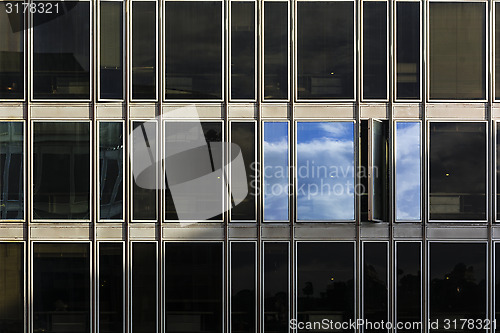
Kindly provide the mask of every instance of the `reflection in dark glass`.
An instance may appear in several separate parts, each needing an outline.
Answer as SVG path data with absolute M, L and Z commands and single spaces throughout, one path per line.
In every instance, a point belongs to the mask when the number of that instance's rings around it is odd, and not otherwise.
M 396 145 L 395 149 L 396 157 L 396 220 L 411 221 L 419 221 L 421 218 L 421 183 L 421 175 L 420 122 L 396 122 Z
M 354 220 L 354 180 L 355 176 L 354 165 L 354 124 L 350 122 L 298 122 L 297 128 L 297 219 L 309 221 L 334 220 Z
M 18 12 L 13 10 L 11 14 L 7 14 L 6 2 L 0 2 L 0 39 L 2 42 L 2 47 L 0 51 L 0 99 L 24 99 L 24 35 L 25 31 L 24 26 L 24 18 L 23 11 Z M 9 1 L 10 4 L 23 7 L 23 2 L 19 1 Z
M 123 14 L 123 2 L 103 1 L 100 4 L 100 99 L 122 99 L 123 97 Z
M 486 33 L 485 29 L 486 23 L 486 16 L 485 3 L 473 2 L 434 2 L 429 4 L 429 14 L 430 48 L 429 52 L 430 68 L 430 99 L 455 99 L 459 100 L 468 99 L 486 99 L 485 83 L 486 79 Z
M 132 87 L 132 99 L 156 99 L 156 30 L 156 1 L 132 1 L 132 71 L 131 75 Z
M 495 33 L 495 39 L 494 43 L 495 51 L 495 60 L 494 58 L 495 64 L 495 99 L 500 99 L 500 7 L 495 3 L 495 21 L 494 25 Z
M 255 1 L 250 2 L 231 2 L 231 99 L 255 99 L 255 6 Z
M 101 242 L 99 245 L 99 310 L 99 333 L 122 333 L 124 325 L 124 303 L 124 277 L 123 244 L 118 242 L 112 243 Z
M 308 322 L 327 318 L 336 322 L 347 322 L 354 319 L 354 298 L 355 290 L 354 269 L 355 265 L 354 248 L 354 243 L 348 242 L 299 242 L 297 246 L 297 321 Z M 307 331 L 308 332 L 321 332 L 320 328 Z M 338 331 L 347 332 L 354 332 L 350 329 Z M 304 329 L 297 332 L 307 332 Z
M 34 122 L 33 127 L 33 151 L 34 155 L 33 168 L 33 218 L 38 219 L 90 219 L 90 124 L 86 122 Z
M 165 243 L 165 271 L 169 273 L 165 274 L 165 332 L 170 333 L 189 330 L 190 333 L 220 333 L 223 329 L 223 303 L 222 299 L 223 289 L 223 276 L 222 243 L 217 242 L 197 243 Z
M 359 168 L 360 186 L 358 192 L 360 203 L 360 218 L 361 222 L 369 222 L 368 215 L 368 167 L 369 151 L 368 146 L 369 136 L 368 129 L 370 120 L 361 120 L 359 128 L 359 148 L 360 170 Z
M 500 123 L 497 123 L 497 127 L 496 129 L 497 133 L 496 140 L 496 200 L 497 204 L 496 208 L 497 212 L 496 219 L 500 221 Z
M 231 189 L 233 193 L 244 193 L 248 191 L 247 195 L 241 202 L 236 204 L 232 195 L 231 200 L 231 220 L 256 220 L 256 193 L 257 187 L 255 173 L 255 122 L 231 122 L 231 141 L 233 145 L 231 147 L 231 160 L 234 161 L 240 152 L 243 158 L 247 180 L 246 183 L 234 177 L 241 177 L 242 173 L 231 171 Z
M 396 288 L 396 322 L 421 322 L 422 317 L 421 314 L 421 291 L 422 287 L 421 264 L 421 246 L 419 242 L 396 242 L 396 277 L 397 281 Z M 407 329 L 401 328 L 396 331 L 400 333 L 420 333 L 421 329 Z
M 22 122 L 0 122 L 0 219 L 23 219 L 24 215 L 24 198 L 23 149 L 24 145 L 23 124 Z
M 133 220 L 155 220 L 157 203 L 156 194 L 156 169 L 157 165 L 156 160 L 156 123 L 152 122 L 133 122 L 132 147 L 132 167 L 133 175 L 132 179 L 133 185 L 132 191 L 133 203 L 132 207 L 133 211 Z M 148 167 L 143 170 L 146 165 Z
M 165 43 L 166 71 L 166 99 L 222 99 L 222 2 L 218 1 L 167 1 L 165 5 Z
M 90 251 L 88 243 L 34 243 L 33 248 L 33 328 L 33 332 L 55 333 L 60 332 L 74 332 L 91 333 L 90 308 Z
M 354 2 L 336 1 L 332 2 L 297 2 L 297 61 L 298 83 L 298 98 L 303 99 L 354 99 Z
M 366 321 L 375 322 L 387 322 L 388 318 L 388 265 L 387 242 L 365 242 L 363 245 L 363 316 Z M 364 328 L 364 332 L 387 332 L 387 330 L 380 330 Z
M 50 13 L 37 11 L 33 16 L 33 95 L 35 99 L 90 99 L 90 2 L 82 1 L 64 1 L 59 4 L 58 14 L 55 9 Z
M 430 220 L 486 220 L 486 124 L 478 122 L 473 123 L 461 122 L 451 123 L 435 122 L 430 124 L 430 152 L 429 156 L 430 176 Z
M 132 245 L 132 278 L 131 321 L 131 333 L 157 333 L 157 308 L 156 304 L 158 295 L 157 290 L 157 266 L 156 243 L 150 242 L 134 242 Z
M 288 243 L 284 242 L 263 242 L 264 250 L 264 267 L 263 286 L 264 290 L 263 295 L 264 308 L 263 329 L 264 333 L 288 333 L 288 321 L 289 317 L 288 313 L 289 305 L 289 265 L 288 258 L 289 252 L 288 247 Z
M 485 332 L 485 330 L 475 329 L 469 329 L 458 324 L 460 318 L 464 318 L 484 321 L 488 316 L 486 310 L 487 306 L 486 297 L 487 290 L 486 279 L 486 243 L 430 243 L 429 256 L 429 320 L 434 321 L 439 320 L 439 327 L 431 332 L 448 332 L 444 326 L 444 319 L 457 319 L 457 326 L 454 332 Z
M 495 280 L 493 281 L 495 294 L 494 296 L 494 300 L 493 301 L 495 305 L 495 309 L 494 318 L 497 322 L 500 318 L 500 305 L 499 307 L 500 301 L 500 243 L 494 243 L 494 268 Z
M 264 1 L 264 54 L 263 58 L 264 66 L 264 99 L 288 99 L 288 3 L 289 2 Z
M 256 251 L 254 242 L 231 242 L 231 325 L 230 330 L 232 333 L 243 332 L 251 333 L 256 331 L 256 264 Z
M 368 1 L 363 3 L 363 99 L 387 99 L 387 46 L 387 20 L 388 14 L 386 1 Z
M 123 219 L 123 176 L 124 172 L 123 163 L 123 122 L 99 122 L 99 159 L 100 167 L 99 171 L 100 189 L 100 219 Z
M 222 163 L 223 158 L 222 139 L 222 124 L 218 122 L 166 122 L 165 129 L 167 136 L 165 145 L 166 193 L 165 197 L 166 215 L 166 220 L 222 220 L 222 186 L 223 182 Z
M 7 243 L 0 243 L 0 328 L 2 332 L 9 333 L 24 333 L 24 291 L 25 287 L 24 266 L 24 256 L 23 243 L 13 242 Z
M 388 167 L 389 163 L 388 159 L 389 135 L 389 126 L 387 121 L 372 120 L 371 136 L 372 162 L 371 168 L 372 196 L 372 214 L 371 218 L 375 221 L 388 221 L 389 203 L 389 173 Z
M 396 3 L 396 84 L 396 94 L 398 99 L 420 99 L 420 43 L 420 2 L 406 2 L 400 1 Z
M 288 221 L 289 206 L 288 191 L 289 187 L 288 146 L 288 122 L 264 122 L 264 129 L 263 157 L 264 161 L 263 177 L 264 195 L 264 221 Z

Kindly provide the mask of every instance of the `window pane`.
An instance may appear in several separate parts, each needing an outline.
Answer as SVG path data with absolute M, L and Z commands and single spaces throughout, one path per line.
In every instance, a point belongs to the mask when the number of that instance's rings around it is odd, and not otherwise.
M 297 219 L 311 221 L 318 220 L 354 220 L 354 124 L 350 122 L 298 122 L 297 128 Z
M 333 1 L 335 2 L 297 2 L 297 61 L 298 83 L 298 99 L 354 99 L 354 2 Z
M 396 297 L 396 322 L 421 322 L 422 317 L 421 313 L 422 309 L 421 294 L 422 290 L 421 261 L 421 245 L 417 242 L 397 242 L 396 245 Z M 398 329 L 397 332 L 402 333 L 420 333 L 422 328 L 415 327 L 415 329 Z
M 264 250 L 264 268 L 263 286 L 264 290 L 263 295 L 264 308 L 263 329 L 264 333 L 288 333 L 289 317 L 288 311 L 290 306 L 289 299 L 289 244 L 284 242 L 263 242 Z
M 0 201 L 0 219 L 24 219 L 24 165 L 23 160 L 24 156 L 23 149 L 24 145 L 23 122 L 0 122 Z
M 90 251 L 88 243 L 34 243 L 33 248 L 33 315 L 33 332 L 45 332 L 50 333 L 65 332 L 91 333 L 90 308 Z
M 494 43 L 495 51 L 495 60 L 494 58 L 495 64 L 495 98 L 498 99 L 500 98 L 500 5 L 495 4 L 495 21 L 494 26 L 495 32 L 495 39 Z
M 430 154 L 429 158 L 430 174 L 430 220 L 486 220 L 486 123 L 467 123 L 463 122 L 451 123 L 438 122 L 430 124 Z
M 387 99 L 387 30 L 387 19 L 388 15 L 387 8 L 387 2 L 383 1 L 376 1 L 372 2 L 364 2 L 363 5 L 363 99 Z
M 222 137 L 222 124 L 218 122 L 165 122 L 166 139 L 165 148 L 166 192 L 166 220 L 222 220 L 222 188 L 224 175 L 222 171 L 223 150 Z
M 231 2 L 231 99 L 255 99 L 255 30 L 255 2 Z
M 388 266 L 387 242 L 365 242 L 363 246 L 363 316 L 365 321 L 376 322 L 388 321 Z M 371 329 L 365 328 L 364 332 L 387 332 L 387 330 L 381 329 Z
M 133 220 L 156 220 L 157 200 L 156 196 L 157 180 L 156 145 L 156 135 L 157 137 L 156 123 L 152 122 L 133 122 L 133 132 L 132 136 L 133 140 L 132 149 L 133 191 L 132 195 L 133 199 Z
M 170 333 L 188 330 L 192 333 L 211 332 L 215 333 L 223 331 L 223 260 L 222 243 L 194 243 L 165 243 L 165 271 L 170 272 L 165 275 L 165 332 Z
M 420 122 L 397 122 L 396 125 L 396 220 L 411 221 L 419 221 L 421 218 L 421 159 L 420 134 Z
M 156 1 L 132 1 L 132 83 L 132 99 L 156 99 L 156 33 L 157 29 L 156 24 Z
M 33 150 L 34 154 L 33 167 L 33 219 L 90 219 L 90 124 L 86 122 L 33 122 Z
M 124 278 L 123 243 L 107 243 L 101 242 L 99 245 L 99 270 L 98 274 L 99 280 L 99 332 L 104 333 L 119 333 L 123 332 L 124 322 Z
M 230 329 L 232 333 L 241 332 L 246 332 L 251 333 L 256 331 L 256 310 L 257 306 L 256 301 L 256 255 L 255 242 L 231 242 L 231 325 Z
M 420 99 L 420 6 L 420 2 L 406 2 L 400 1 L 396 3 L 396 88 L 396 94 L 398 99 Z
M 256 198 L 257 182 L 255 172 L 256 168 L 255 161 L 256 154 L 255 149 L 255 122 L 231 122 L 231 141 L 233 145 L 231 147 L 231 189 L 232 193 L 231 200 L 231 220 L 256 220 Z M 246 173 L 246 181 L 243 180 L 242 168 L 238 168 L 238 156 L 240 152 L 244 163 L 244 169 Z M 244 192 L 249 193 L 243 198 Z M 237 194 L 242 193 L 242 195 Z
M 100 168 L 99 172 L 100 188 L 100 219 L 123 219 L 123 176 L 124 172 L 123 163 L 123 122 L 99 122 L 99 158 Z
M 38 12 L 33 15 L 33 95 L 35 99 L 90 99 L 90 2 L 80 1 L 65 1 L 58 3 L 58 10 L 53 9 L 52 14 L 44 12 Z
M 157 332 L 157 308 L 156 304 L 158 295 L 157 290 L 157 266 L 156 243 L 150 242 L 134 242 L 132 246 L 132 288 L 131 322 L 132 333 L 153 333 Z
M 124 81 L 123 71 L 123 2 L 118 2 L 104 1 L 100 3 L 100 99 L 123 99 L 123 79 Z
M 486 276 L 487 272 L 486 265 L 486 243 L 431 243 L 429 250 L 429 265 L 430 269 L 429 276 L 429 318 L 432 322 L 439 319 L 439 329 L 432 330 L 432 332 L 448 332 L 443 326 L 445 319 L 457 319 L 457 327 L 452 331 L 459 332 L 485 332 L 485 330 L 471 330 L 458 324 L 461 318 L 485 320 L 483 319 L 488 318 L 486 297 L 487 293 Z
M 264 55 L 263 59 L 264 65 L 264 99 L 288 99 L 288 32 L 288 2 L 284 2 L 264 1 Z
M 496 193 L 497 191 L 496 198 L 497 206 L 496 219 L 500 221 L 500 122 L 495 125 L 497 126 L 496 131 L 497 131 L 496 144 Z
M 494 278 L 493 285 L 495 293 L 493 301 L 494 303 L 494 307 L 495 311 L 493 319 L 498 321 L 500 318 L 500 305 L 499 307 L 500 301 L 500 246 L 498 242 L 495 242 L 494 245 Z
M 430 57 L 430 99 L 455 99 L 459 100 L 468 99 L 486 99 L 485 83 L 486 79 L 486 34 L 485 30 L 486 18 L 485 3 L 462 3 L 434 2 L 429 4 Z
M 0 2 L 0 39 L 2 42 L 0 46 L 0 99 L 24 99 L 24 35 L 25 31 L 24 22 L 24 16 L 21 10 L 18 12 L 13 10 L 11 14 L 7 14 L 7 10 L 12 7 L 7 7 L 5 2 Z M 14 1 L 9 1 L 11 5 L 23 6 L 22 2 Z
M 297 244 L 297 321 L 303 322 L 319 320 L 326 318 L 341 322 L 347 322 L 354 319 L 355 271 L 354 242 L 302 242 Z M 298 330 L 298 332 L 321 332 L 321 329 L 312 329 L 310 330 Z M 354 332 L 348 329 L 341 332 Z
M 3 332 L 10 333 L 24 333 L 24 293 L 25 287 L 24 264 L 24 254 L 23 243 L 18 243 L 11 242 L 7 243 L 0 243 L 0 326 Z
M 388 221 L 389 201 L 389 176 L 388 169 L 389 125 L 387 121 L 372 120 L 371 125 L 372 123 L 371 134 L 371 150 L 372 162 L 371 169 L 372 175 L 371 179 L 372 183 L 372 220 L 377 221 Z
M 263 149 L 264 167 L 263 171 L 264 193 L 264 221 L 288 221 L 289 203 L 288 195 L 289 183 L 289 175 L 288 124 L 287 122 L 264 122 L 264 138 Z
M 166 92 L 166 99 L 222 99 L 222 1 L 167 1 L 165 5 L 165 19 Z

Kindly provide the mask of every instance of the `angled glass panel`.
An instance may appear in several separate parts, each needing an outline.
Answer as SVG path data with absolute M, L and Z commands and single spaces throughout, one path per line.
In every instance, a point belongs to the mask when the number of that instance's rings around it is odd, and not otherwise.
M 165 99 L 222 99 L 222 54 L 223 50 L 222 29 L 222 1 L 166 1 L 165 6 L 165 28 L 166 86 Z
M 32 326 L 33 332 L 45 332 L 49 333 L 70 332 L 91 333 L 91 328 L 90 271 L 90 247 L 88 243 L 33 243 L 33 277 L 32 281 L 33 287 L 33 301 Z
M 165 244 L 165 271 L 168 272 L 165 276 L 165 333 L 176 333 L 181 331 L 195 333 L 223 333 L 223 244 L 219 242 L 193 243 L 171 242 Z
M 0 99 L 24 99 L 24 42 L 25 26 L 23 10 L 24 10 L 23 2 L 19 1 L 11 1 L 9 2 L 0 2 L 0 39 L 2 42 L 0 48 Z
M 486 3 L 476 2 L 431 2 L 429 6 L 429 27 L 430 95 L 430 99 L 451 100 L 482 100 L 486 98 L 486 9 Z
M 264 221 L 288 221 L 289 211 L 289 155 L 288 122 L 264 122 L 264 134 L 263 153 L 264 165 L 262 179 L 263 177 L 264 205 Z
M 420 138 L 421 126 L 419 122 L 396 122 L 396 146 L 395 150 L 396 156 L 396 220 L 403 221 L 420 221 L 421 217 L 421 147 Z
M 288 21 L 288 2 L 264 1 L 264 54 L 263 58 L 264 66 L 264 99 L 271 100 L 288 100 L 288 73 L 289 69 L 288 62 L 289 55 L 288 48 L 288 36 L 289 32 Z
M 319 2 L 298 1 L 297 6 L 297 62 L 298 84 L 298 99 L 354 99 L 354 2 L 342 1 Z
M 421 45 L 420 34 L 420 2 L 412 2 L 398 1 L 396 4 L 396 99 L 420 99 L 420 63 L 421 53 L 420 49 Z
M 131 333 L 157 333 L 157 299 L 158 295 L 157 286 L 157 254 L 156 243 L 152 242 L 134 242 L 132 245 L 132 265 L 131 278 L 132 282 L 131 287 Z
M 389 314 L 388 301 L 388 255 L 387 251 L 388 243 L 384 242 L 365 242 L 363 245 L 363 320 L 371 322 L 387 322 Z M 387 330 L 367 327 L 364 328 L 364 332 L 387 332 Z
M 340 322 L 347 322 L 354 319 L 355 299 L 355 268 L 354 243 L 350 242 L 299 242 L 297 246 L 297 322 L 306 322 L 320 321 L 325 318 Z M 298 332 L 323 332 L 317 326 L 310 329 L 299 329 Z M 351 332 L 355 331 L 348 328 L 339 330 L 339 332 Z
M 244 332 L 251 333 L 256 331 L 256 311 L 257 307 L 256 300 L 256 242 L 231 242 L 231 310 L 231 325 L 230 329 L 231 333 L 235 333 Z
M 33 98 L 38 99 L 90 99 L 90 74 L 91 70 L 90 37 L 90 8 L 91 2 L 83 1 L 64 1 L 52 6 L 51 14 L 45 11 L 33 13 Z M 35 1 L 38 3 L 54 4 L 54 2 Z
M 33 219 L 90 219 L 90 124 L 86 122 L 33 122 Z
M 429 318 L 431 322 L 438 320 L 439 324 L 437 329 L 431 329 L 430 332 L 448 332 L 450 328 L 455 332 L 487 332 L 480 326 L 475 326 L 471 329 L 461 324 L 460 318 L 484 321 L 488 317 L 487 310 L 487 248 L 485 243 L 438 243 L 432 242 L 429 247 Z M 451 323 L 447 330 L 446 319 Z M 453 321 L 455 318 L 457 323 L 455 328 Z
M 486 171 L 487 167 L 486 144 L 486 123 L 478 122 L 432 122 L 430 126 L 429 177 L 430 186 L 429 203 L 429 215 L 431 220 L 486 220 Z
M 119 220 L 123 219 L 123 178 L 124 174 L 123 155 L 123 122 L 99 122 L 99 188 L 100 194 L 99 198 L 100 202 L 99 218 L 104 219 Z
M 124 270 L 123 243 L 115 242 L 99 242 L 99 258 L 98 256 L 99 267 L 98 275 L 99 279 L 99 301 L 98 299 L 99 309 L 98 320 L 99 326 L 98 328 L 100 333 L 122 333 L 124 328 Z
M 363 99 L 387 99 L 387 46 L 387 40 L 388 36 L 387 31 L 387 20 L 388 14 L 386 1 L 368 1 L 363 3 Z
M 137 100 L 156 100 L 156 73 L 157 61 L 156 56 L 157 52 L 156 47 L 156 35 L 157 31 L 156 14 L 156 1 L 132 1 L 132 60 L 131 58 L 132 66 L 131 80 L 132 88 L 132 99 Z
M 255 7 L 256 1 L 246 2 L 234 1 L 230 3 L 231 7 L 231 99 L 242 99 L 251 100 L 255 99 L 255 41 Z
M 24 293 L 26 281 L 24 271 L 24 243 L 8 242 L 0 244 L 0 327 L 4 333 L 25 333 L 24 314 Z
M 389 163 L 388 158 L 389 136 L 389 125 L 387 121 L 373 120 L 371 122 L 371 166 L 370 164 L 372 193 L 371 202 L 371 220 L 376 221 L 388 221 L 389 203 L 389 176 L 388 167 Z
M 103 1 L 100 4 L 100 94 L 100 99 L 123 99 L 123 82 L 124 78 L 123 71 L 123 32 L 124 28 L 123 21 L 123 2 Z
M 350 122 L 297 122 L 297 220 L 308 221 L 354 220 L 354 180 L 355 176 L 354 165 L 354 124 Z
M 0 201 L 0 220 L 11 219 L 24 219 L 24 139 L 23 122 L 0 122 Z
M 423 328 L 421 324 L 422 316 L 422 284 L 421 251 L 421 243 L 417 242 L 396 242 L 396 322 L 403 322 L 420 323 L 420 327 L 416 326 L 410 327 L 402 327 L 396 331 L 400 333 L 417 333 L 421 332 Z

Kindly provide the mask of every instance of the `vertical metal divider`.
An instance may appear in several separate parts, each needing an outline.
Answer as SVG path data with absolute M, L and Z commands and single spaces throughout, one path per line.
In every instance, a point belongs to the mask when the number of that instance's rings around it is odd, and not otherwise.
M 25 325 L 26 333 L 32 332 L 33 326 L 32 320 L 33 302 L 31 271 L 31 264 L 32 260 L 31 249 L 31 236 L 32 202 L 31 198 L 32 194 L 32 177 L 31 158 L 32 154 L 31 139 L 31 111 L 30 107 L 31 97 L 31 61 L 32 57 L 31 53 L 32 31 L 32 16 L 28 13 L 24 15 L 25 23 L 25 29 L 23 33 L 25 38 L 24 45 L 24 60 L 27 65 L 27 73 L 25 73 L 25 78 L 26 82 L 25 87 L 25 95 L 26 101 L 24 104 L 24 116 L 25 120 L 23 129 L 25 137 L 24 144 L 25 151 L 24 158 L 24 169 L 26 170 L 25 181 L 25 212 L 24 216 L 25 220 L 23 231 L 25 240 L 24 249 L 26 258 L 25 263 L 26 278 L 25 285 L 26 294 L 25 297 L 25 313 L 26 323 Z
M 158 241 L 157 250 L 158 255 L 157 270 L 158 291 L 159 295 L 157 303 L 157 330 L 164 333 L 166 329 L 165 323 L 164 310 L 165 301 L 164 288 L 164 273 L 165 268 L 164 261 L 163 227 L 164 213 L 165 183 L 165 175 L 164 171 L 165 163 L 163 158 L 164 144 L 163 108 L 163 102 L 165 95 L 165 87 L 166 87 L 164 71 L 165 38 L 164 31 L 164 16 L 165 0 L 158 0 L 157 5 L 158 12 L 157 19 L 158 32 L 157 30 L 157 43 L 158 49 L 157 62 L 158 70 L 157 74 L 158 80 L 158 84 L 157 88 L 158 92 L 157 117 L 158 121 L 157 128 L 157 137 L 159 142 L 157 144 L 157 160 L 161 161 L 158 166 L 157 175 L 158 179 L 157 181 L 158 201 L 157 237 Z
M 487 28 L 486 26 L 487 40 L 486 50 L 488 70 L 487 75 L 487 88 L 488 102 L 486 108 L 486 116 L 488 127 L 487 139 L 489 144 L 488 147 L 488 159 L 490 162 L 488 166 L 488 190 L 487 194 L 488 202 L 488 222 L 487 226 L 488 232 L 488 247 L 487 245 L 488 260 L 487 265 L 488 269 L 487 273 L 488 279 L 487 289 L 489 297 L 487 297 L 487 316 L 493 323 L 494 315 L 494 303 L 493 299 L 494 295 L 494 258 L 493 227 L 493 222 L 496 218 L 495 213 L 496 206 L 495 197 L 495 179 L 494 172 L 496 172 L 496 162 L 495 158 L 496 138 L 495 123 L 492 116 L 492 110 L 495 93 L 493 88 L 494 76 L 494 71 L 493 64 L 495 59 L 492 55 L 494 54 L 494 0 L 488 0 L 486 3 L 488 16 L 486 18 Z
M 361 43 L 361 11 L 362 1 L 360 0 L 355 1 L 355 31 L 356 41 L 355 45 L 356 51 L 356 65 L 355 76 L 356 85 L 354 109 L 354 115 L 356 123 L 355 150 L 356 170 L 356 180 L 357 184 L 362 184 L 359 169 L 361 165 L 360 151 L 361 117 L 360 105 L 361 93 L 361 53 L 360 49 Z M 356 243 L 355 264 L 356 270 L 355 275 L 356 297 L 355 302 L 356 303 L 354 318 L 361 318 L 362 294 L 361 296 L 362 278 L 362 255 L 361 232 L 361 202 L 359 194 L 355 194 L 356 222 L 355 245 Z M 357 326 L 354 332 L 358 331 Z
M 124 131 L 125 135 L 124 140 L 125 160 L 123 164 L 125 169 L 124 190 L 125 190 L 124 203 L 125 213 L 123 226 L 124 250 L 125 256 L 124 260 L 125 264 L 124 268 L 125 286 L 125 301 L 124 299 L 125 309 L 124 317 L 125 323 L 125 332 L 128 333 L 132 331 L 130 326 L 131 320 L 131 257 L 130 230 L 131 210 L 131 182 L 130 180 L 131 174 L 130 170 L 131 166 L 130 154 L 131 150 L 131 131 L 130 114 L 131 64 L 130 60 L 131 54 L 130 44 L 131 38 L 131 12 L 132 0 L 125 0 L 124 7 L 124 24 L 125 28 L 124 39 L 124 53 L 125 57 L 124 62 L 125 75 L 124 104 L 123 108 L 124 112 Z
M 427 225 L 428 217 L 427 213 L 428 201 L 427 202 L 428 182 L 427 170 L 428 168 L 428 158 L 427 154 L 428 150 L 427 124 L 426 109 L 428 85 L 427 84 L 427 37 L 426 33 L 427 29 L 427 12 L 428 0 L 422 0 L 420 3 L 421 17 L 421 34 L 422 38 L 421 42 L 421 54 L 420 52 L 421 62 L 421 97 L 422 103 L 420 109 L 422 122 L 421 123 L 421 156 L 423 157 L 421 163 L 421 184 L 422 190 L 420 195 L 422 204 L 421 211 L 421 233 L 422 238 L 421 245 L 421 259 L 422 265 L 421 270 L 422 292 L 422 302 L 421 306 L 422 320 L 422 330 L 424 333 L 428 331 L 427 318 L 428 320 L 427 301 L 427 273 L 428 269 L 427 258 Z
M 231 332 L 230 321 L 230 309 L 229 305 L 230 297 L 230 264 L 229 260 L 230 256 L 229 230 L 230 210 L 230 203 L 229 182 L 228 165 L 230 161 L 230 153 L 227 148 L 223 150 L 223 172 L 228 180 L 223 189 L 223 211 L 224 241 L 223 245 L 224 267 L 224 279 L 223 298 L 225 301 L 223 307 L 223 322 L 224 332 Z M 230 0 L 222 0 L 223 12 L 222 18 L 223 20 L 223 64 L 223 100 L 222 104 L 223 136 L 223 147 L 229 147 L 229 144 L 224 144 L 229 141 L 229 98 L 230 94 L 229 83 L 229 71 L 228 69 L 230 65 L 229 60 L 229 14 Z
M 100 39 L 99 31 L 100 4 L 100 0 L 90 2 L 90 6 L 93 6 L 92 17 L 91 33 L 93 60 L 92 82 L 93 82 L 91 94 L 91 105 L 92 109 L 91 118 L 92 129 L 91 134 L 91 141 L 93 149 L 91 152 L 91 158 L 93 162 L 93 167 L 91 171 L 92 175 L 92 185 L 93 191 L 90 192 L 92 196 L 93 209 L 91 214 L 92 218 L 90 225 L 92 229 L 91 243 L 92 245 L 92 263 L 93 271 L 91 272 L 92 290 L 92 305 L 91 315 L 93 326 L 93 332 L 98 333 L 98 273 L 98 258 L 97 235 L 98 208 L 99 184 L 98 176 L 99 160 L 97 155 L 99 151 L 97 112 L 97 102 L 99 97 L 97 93 L 98 89 L 99 68 L 97 68 L 99 54 L 98 43 Z

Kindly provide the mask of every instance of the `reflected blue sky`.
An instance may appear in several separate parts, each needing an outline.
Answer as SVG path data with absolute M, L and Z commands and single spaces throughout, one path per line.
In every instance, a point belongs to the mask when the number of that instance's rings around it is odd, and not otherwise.
M 297 219 L 305 221 L 338 220 L 354 220 L 354 185 L 355 179 L 354 156 L 354 123 L 350 122 L 298 122 L 297 129 Z
M 420 220 L 421 209 L 420 194 L 420 122 L 398 122 L 396 125 L 396 220 Z
M 264 125 L 264 166 L 263 170 L 264 188 L 264 221 L 287 221 L 289 208 L 288 197 L 289 172 L 288 165 L 288 122 L 266 122 Z

